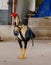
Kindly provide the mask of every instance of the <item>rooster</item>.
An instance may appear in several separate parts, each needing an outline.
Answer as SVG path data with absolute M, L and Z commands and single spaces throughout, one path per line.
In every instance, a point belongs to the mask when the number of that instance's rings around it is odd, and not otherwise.
M 25 57 L 26 50 L 27 48 L 27 44 L 30 39 L 33 41 L 33 40 L 35 37 L 35 35 L 31 29 L 26 25 L 22 24 L 22 22 L 21 22 L 18 14 L 14 13 L 12 13 L 11 16 L 13 16 L 15 20 L 14 25 L 14 34 L 17 38 L 21 51 L 21 54 L 19 58 L 24 59 Z M 22 44 L 22 40 L 24 43 L 24 47 Z M 32 41 L 32 43 L 33 43 L 33 42 Z

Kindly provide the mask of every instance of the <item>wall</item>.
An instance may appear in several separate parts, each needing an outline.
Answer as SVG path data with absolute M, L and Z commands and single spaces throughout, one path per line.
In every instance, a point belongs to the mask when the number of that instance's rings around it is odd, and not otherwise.
M 8 25 L 0 25 L 0 36 L 2 40 L 15 40 L 15 37 L 13 33 L 14 26 Z
M 29 5 L 29 0 L 20 0 L 22 1 L 18 0 L 17 11 L 20 16 L 22 19 L 23 21 L 23 19 L 27 13 L 27 12 Z
M 36 35 L 36 39 L 51 39 L 51 18 L 29 18 L 28 26 L 34 31 Z
M 36 5 L 35 0 L 29 0 L 29 4 L 30 2 L 29 6 L 29 10 L 33 12 L 35 11 L 35 3 Z

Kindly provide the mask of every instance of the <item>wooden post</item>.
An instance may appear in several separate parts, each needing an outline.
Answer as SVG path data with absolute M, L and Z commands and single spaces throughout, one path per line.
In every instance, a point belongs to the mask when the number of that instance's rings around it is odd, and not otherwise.
M 13 4 L 12 11 L 14 13 L 16 13 L 17 5 L 17 0 L 13 0 Z M 12 25 L 15 20 L 12 16 Z
M 16 12 L 17 6 L 17 0 L 13 0 L 13 12 L 17 13 Z

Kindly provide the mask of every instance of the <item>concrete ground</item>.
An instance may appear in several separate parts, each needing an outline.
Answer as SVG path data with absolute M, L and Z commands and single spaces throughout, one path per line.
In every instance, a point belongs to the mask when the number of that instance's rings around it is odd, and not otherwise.
M 31 41 L 29 41 L 27 50 L 26 55 L 26 59 L 22 60 L 21 59 L 17 59 L 17 58 L 20 54 L 20 51 L 19 46 L 17 41 L 8 41 L 0 42 L 0 65 L 51 65 L 51 40 L 35 40 L 34 43 L 34 47 L 32 47 Z

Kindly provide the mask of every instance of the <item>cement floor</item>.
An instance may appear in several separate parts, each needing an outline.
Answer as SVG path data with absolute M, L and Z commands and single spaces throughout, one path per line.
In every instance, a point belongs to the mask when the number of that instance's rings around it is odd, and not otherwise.
M 51 65 L 51 40 L 35 40 L 34 43 L 34 47 L 32 47 L 31 41 L 29 41 L 28 46 L 26 53 L 26 59 L 22 60 L 21 59 L 17 59 L 17 58 L 20 54 L 21 53 L 19 47 L 18 42 L 16 41 L 9 41 L 5 42 L 7 41 L 3 42 L 0 42 L 0 65 Z

